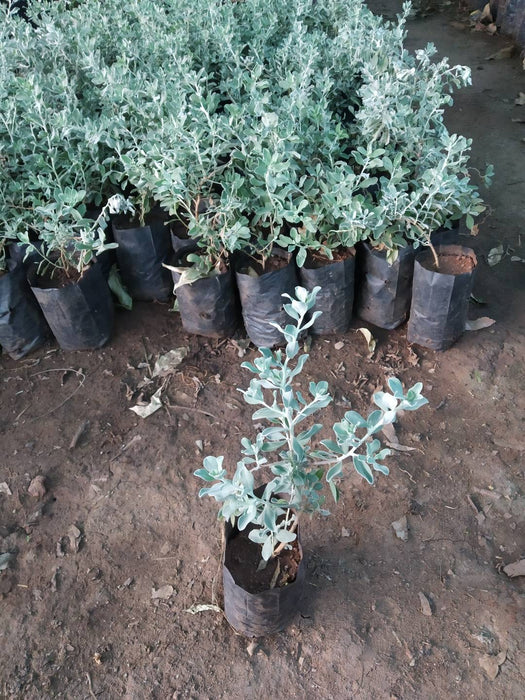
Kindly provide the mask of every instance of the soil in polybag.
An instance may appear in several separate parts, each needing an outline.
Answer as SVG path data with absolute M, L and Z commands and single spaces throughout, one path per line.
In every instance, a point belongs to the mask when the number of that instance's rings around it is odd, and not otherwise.
M 241 321 L 240 306 L 232 272 L 228 268 L 224 273 L 195 281 L 177 288 L 176 294 L 182 325 L 187 332 L 210 337 L 231 337 L 239 326 Z M 176 285 L 180 278 L 180 273 L 172 271 L 173 281 Z
M 109 341 L 113 330 L 114 310 L 112 297 L 100 265 L 91 265 L 76 282 L 70 282 L 37 277 L 35 269 L 30 270 L 30 282 L 33 292 L 56 339 L 62 349 L 69 350 L 93 349 L 101 347 Z
M 398 259 L 392 264 L 387 263 L 386 251 L 376 249 L 366 243 L 360 243 L 357 249 L 357 296 L 356 313 L 362 319 L 384 329 L 394 329 L 406 320 L 410 308 L 412 281 L 414 265 L 415 251 L 410 245 L 399 249 Z
M 297 282 L 295 262 L 288 254 L 279 251 L 274 252 L 263 269 L 256 263 L 249 258 L 243 257 L 238 260 L 236 278 L 240 296 L 243 320 L 249 338 L 257 347 L 271 347 L 285 343 L 282 333 L 269 324 L 274 321 L 284 328 L 291 320 L 284 310 L 283 305 L 289 301 L 281 296 L 285 293 L 293 296 Z
M 127 223 L 120 218 L 113 221 L 113 237 L 118 246 L 116 253 L 119 268 L 123 283 L 134 300 L 149 301 L 168 301 L 172 294 L 172 282 L 170 273 L 163 266 L 171 253 L 171 244 L 169 228 L 162 218 L 153 219 L 146 226 L 136 226 Z
M 314 311 L 322 311 L 321 315 L 316 319 L 311 329 L 312 335 L 322 335 L 344 333 L 348 330 L 352 317 L 354 298 L 355 268 L 355 251 L 346 249 L 341 251 L 334 251 L 334 259 L 331 261 L 324 257 L 308 255 L 304 266 L 297 271 L 301 285 L 310 291 L 317 286 L 321 287 L 317 296 Z
M 296 540 L 291 549 L 283 551 L 278 558 L 270 560 L 264 570 L 257 572 L 261 557 L 261 546 L 248 539 L 248 529 L 240 532 L 229 524 L 226 528 L 226 546 L 223 567 L 224 607 L 226 619 L 235 630 L 249 637 L 267 636 L 284 629 L 296 613 L 304 587 L 305 568 L 300 541 Z M 280 567 L 275 577 L 278 559 Z M 272 580 L 275 580 L 275 586 L 271 588 Z
M 41 346 L 50 337 L 50 331 L 40 308 L 27 282 L 25 267 L 20 263 L 10 259 L 8 263 L 8 270 L 0 275 L 0 344 L 13 359 L 19 359 Z
M 407 341 L 435 350 L 446 350 L 463 334 L 467 320 L 468 308 L 477 260 L 473 250 L 462 246 L 450 245 L 436 248 L 440 264 L 437 270 L 431 251 L 425 251 L 416 257 L 414 273 L 412 301 L 407 331 Z

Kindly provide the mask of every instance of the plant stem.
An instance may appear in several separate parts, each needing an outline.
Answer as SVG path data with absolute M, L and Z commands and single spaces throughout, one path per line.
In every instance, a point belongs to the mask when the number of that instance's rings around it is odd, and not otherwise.
M 281 543 L 274 551 L 272 554 L 272 558 L 274 558 L 278 556 L 288 543 Z M 294 533 L 296 530 L 298 526 L 298 518 L 296 513 L 294 522 L 291 527 L 290 526 L 289 532 Z

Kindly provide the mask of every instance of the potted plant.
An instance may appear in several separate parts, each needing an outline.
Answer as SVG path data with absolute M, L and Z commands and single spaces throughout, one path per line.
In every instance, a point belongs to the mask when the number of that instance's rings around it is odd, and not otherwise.
M 197 244 L 196 251 L 179 254 L 172 265 L 166 265 L 172 271 L 174 286 L 183 327 L 189 332 L 212 337 L 226 337 L 232 335 L 240 323 L 240 308 L 233 274 L 230 262 L 230 255 L 241 248 L 249 238 L 250 234 L 245 218 L 230 215 L 224 192 L 221 199 L 224 208 L 218 203 L 216 207 L 211 198 L 207 211 L 188 213 L 189 235 Z
M 24 267 L 19 260 L 9 259 L 9 248 L 15 244 L 14 240 L 4 235 L 0 235 L 0 344 L 13 359 L 19 359 L 41 346 L 49 336 L 49 330 L 41 311 L 28 285 Z M 3 218 L 0 212 L 0 223 Z
M 337 162 L 332 167 L 317 163 L 301 181 L 301 224 L 278 236 L 278 243 L 296 254 L 299 278 L 304 287 L 311 290 L 317 286 L 322 287 L 317 299 L 317 309 L 323 312 L 313 325 L 311 331 L 315 335 L 346 332 L 349 328 L 353 312 L 355 275 L 355 245 L 365 236 L 373 225 L 374 212 L 370 205 L 367 189 L 375 183 L 375 178 L 368 178 L 367 167 L 375 164 L 375 155 L 369 151 L 366 165 L 356 174 L 346 162 Z
M 34 251 L 38 257 L 38 262 L 33 263 L 28 273 L 30 286 L 54 335 L 62 349 L 73 350 L 98 348 L 105 344 L 111 336 L 113 324 L 113 301 L 102 266 L 95 264 L 95 256 L 117 245 L 105 241 L 105 230 L 108 216 L 127 209 L 127 203 L 117 194 L 109 200 L 96 220 L 84 218 L 85 206 L 81 203 L 85 197 L 82 191 L 67 190 L 58 194 L 54 202 L 37 206 L 34 213 L 33 224 L 40 234 L 39 246 L 36 248 L 27 231 L 19 233 L 19 238 L 29 252 Z
M 283 324 L 286 320 L 282 302 L 282 293 L 292 294 L 297 280 L 294 254 L 278 244 L 282 233 L 300 222 L 300 208 L 295 201 L 300 167 L 295 148 L 299 136 L 295 131 L 292 114 L 286 112 L 286 108 L 293 109 L 291 104 L 274 105 L 264 77 L 251 86 L 250 101 L 245 104 L 243 113 L 244 127 L 239 135 L 239 145 L 232 157 L 233 164 L 243 181 L 243 198 L 247 207 L 251 239 L 236 264 L 236 279 L 240 297 L 244 324 L 250 340 L 257 346 L 273 346 L 282 342 L 282 337 L 272 323 Z M 263 114 L 257 119 L 257 112 L 261 110 L 261 104 L 266 105 Z
M 467 216 L 467 227 L 473 227 L 473 217 L 484 209 L 476 188 L 472 185 L 467 167 L 470 142 L 448 132 L 443 121 L 444 106 L 452 104 L 452 91 L 470 83 L 470 70 L 463 66 L 450 66 L 447 60 L 433 61 L 435 48 L 430 45 L 412 55 L 403 48 L 404 26 L 408 11 L 406 7 L 397 24 L 382 34 L 381 50 L 374 60 L 366 60 L 375 46 L 374 31 L 370 37 L 369 48 L 361 47 L 360 68 L 359 105 L 354 114 L 354 123 L 347 125 L 356 146 L 352 155 L 358 154 L 368 147 L 383 150 L 378 165 L 372 173 L 378 180 L 373 196 L 377 224 L 370 232 L 367 243 L 360 246 L 358 260 L 360 274 L 357 313 L 364 319 L 384 328 L 394 328 L 405 320 L 410 303 L 415 248 L 421 245 L 432 246 L 431 235 L 442 226 L 449 227 L 463 216 Z M 359 167 L 359 160 L 352 157 L 355 167 Z
M 389 379 L 389 393 L 377 392 L 372 399 L 378 408 L 366 418 L 355 411 L 349 411 L 333 427 L 334 439 L 321 441 L 319 446 L 312 446 L 312 439 L 323 427 L 320 423 L 300 425 L 332 401 L 326 381 L 310 382 L 307 397 L 294 387 L 308 357 L 300 352 L 298 336 L 312 326 L 320 312 L 311 313 L 319 288 L 310 291 L 298 286 L 284 309 L 294 322 L 279 328 L 286 341 L 285 350 L 261 349 L 259 357 L 242 365 L 255 375 L 248 389 L 242 392 L 246 403 L 259 406 L 251 418 L 255 421 L 267 420 L 270 426 L 261 430 L 252 442 L 246 437 L 241 440 L 243 456 L 231 478 L 223 465 L 223 457 L 208 456 L 195 475 L 208 482 L 198 495 L 211 497 L 220 503 L 219 517 L 228 523 L 223 568 L 226 618 L 236 630 L 248 636 L 271 634 L 286 625 L 296 608 L 302 563 L 302 554 L 298 540 L 299 520 L 303 513 L 329 514 L 324 505 L 323 484 L 327 483 L 336 502 L 339 496 L 338 482 L 342 476 L 345 463 L 350 460 L 359 474 L 370 484 L 374 481 L 374 470 L 388 475 L 388 469 L 382 462 L 390 454 L 374 436 L 386 425 L 395 421 L 399 410 L 415 410 L 428 402 L 421 394 L 422 385 L 418 383 L 406 392 L 397 378 Z M 257 489 L 256 479 L 263 485 Z

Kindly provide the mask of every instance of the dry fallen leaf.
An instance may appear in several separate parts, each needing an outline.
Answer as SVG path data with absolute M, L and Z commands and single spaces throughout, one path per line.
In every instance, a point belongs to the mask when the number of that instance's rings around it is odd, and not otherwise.
M 174 372 L 178 366 L 188 354 L 189 348 L 185 346 L 178 347 L 169 351 L 163 355 L 159 356 L 155 363 L 152 377 L 164 377 Z
M 15 556 L 13 553 L 10 552 L 0 553 L 0 571 L 6 570 L 9 566 L 11 561 L 14 560 Z
M 193 606 L 183 611 L 193 615 L 206 611 L 220 612 L 223 612 L 219 606 L 211 604 L 198 604 Z
M 493 19 L 490 7 L 490 3 L 486 3 L 484 7 L 483 8 L 481 16 L 481 21 L 486 20 L 490 22 L 494 21 L 493 20 Z
M 356 329 L 362 333 L 367 343 L 369 353 L 368 357 L 370 358 L 373 356 L 376 346 L 377 341 L 373 336 L 370 330 L 363 328 Z
M 518 49 L 515 45 L 510 45 L 493 54 L 486 58 L 486 60 L 501 60 L 511 58 L 516 53 Z
M 35 498 L 40 499 L 44 497 L 47 491 L 45 485 L 45 477 L 42 475 L 36 475 L 32 480 L 28 488 L 28 493 Z
M 3 494 L 11 497 L 12 493 L 7 483 L 8 482 L 4 482 L 0 483 L 0 494 Z
M 137 404 L 136 406 L 130 407 L 130 410 L 134 412 L 141 417 L 144 418 L 148 417 L 154 413 L 163 406 L 160 397 L 163 388 L 159 388 L 152 396 L 149 403 L 145 404 Z
M 525 263 L 525 259 L 518 256 L 511 256 L 510 260 L 512 261 L 510 262 L 520 262 Z
M 497 33 L 497 26 L 495 23 L 491 22 L 491 23 L 487 25 L 486 30 L 489 34 L 493 35 L 493 34 Z
M 525 559 L 522 559 L 507 565 L 503 569 L 504 573 L 511 578 L 519 576 L 525 576 Z
M 501 651 L 497 656 L 483 655 L 479 658 L 479 664 L 486 673 L 488 677 L 491 681 L 495 680 L 499 672 L 499 667 L 503 664 L 506 659 L 506 651 Z
M 407 518 L 408 517 L 404 516 L 398 520 L 391 523 L 392 528 L 393 528 L 395 533 L 398 538 L 405 542 L 408 541 L 408 523 Z
M 500 244 L 490 250 L 487 256 L 487 262 L 490 266 L 494 266 L 500 262 L 505 255 L 504 248 L 502 244 Z
M 466 320 L 465 331 L 476 331 L 482 329 L 487 328 L 495 324 L 495 320 L 488 317 L 482 317 L 472 320 Z
M 151 600 L 165 600 L 169 599 L 172 595 L 174 591 L 174 587 L 168 584 L 163 586 L 157 589 L 152 588 L 151 595 Z
M 426 616 L 432 616 L 432 608 L 429 600 L 427 596 L 421 591 L 418 594 L 420 600 L 421 610 L 422 614 Z
M 390 448 L 400 452 L 409 452 L 417 450 L 417 448 L 403 445 L 400 444 L 393 424 L 391 423 L 386 425 L 382 428 L 382 432 L 386 439 L 386 445 Z

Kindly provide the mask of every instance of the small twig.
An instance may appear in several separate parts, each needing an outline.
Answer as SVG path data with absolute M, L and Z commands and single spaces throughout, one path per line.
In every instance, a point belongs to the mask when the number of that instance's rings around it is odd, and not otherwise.
M 137 442 L 143 439 L 141 435 L 135 435 L 123 446 L 120 449 L 110 460 L 110 463 L 117 459 L 118 457 L 130 447 Z
M 86 671 L 86 675 L 88 683 L 89 691 L 92 698 L 94 698 L 94 700 L 97 700 L 97 696 L 95 695 L 93 691 L 92 684 L 90 676 L 91 675 L 87 672 Z
M 191 407 L 176 404 L 172 404 L 167 402 L 164 405 L 171 409 L 177 409 L 191 411 L 195 412 L 211 417 L 215 420 L 220 420 L 215 415 L 209 412 L 199 409 Z
M 85 374 L 81 370 L 77 370 L 72 368 L 55 368 L 51 369 L 48 369 L 33 373 L 28 376 L 31 377 L 51 372 L 60 372 L 65 373 L 70 372 L 78 374 L 85 378 Z
M 217 580 L 220 580 L 221 576 L 220 576 L 223 563 L 224 559 L 224 554 L 226 546 L 226 541 L 225 528 L 223 523 L 221 522 L 219 526 L 221 534 L 221 544 L 219 561 L 217 571 L 212 581 L 211 590 L 211 600 L 212 604 L 217 604 L 215 593 L 215 588 Z
M 277 560 L 277 565 L 275 569 L 274 573 L 270 582 L 270 589 L 273 589 L 275 586 L 280 573 L 280 569 L 281 569 L 279 560 Z
M 32 404 L 30 404 L 24 408 L 17 416 L 14 421 L 15 424 L 30 406 Z
M 435 248 L 431 242 L 430 237 L 428 239 L 428 244 L 431 250 L 433 256 L 436 269 L 439 269 L 439 261 L 437 253 Z
M 408 475 L 409 478 L 412 483 L 416 483 L 414 479 L 413 479 L 411 475 L 407 470 L 401 468 L 397 468 L 400 469 L 398 470 Z
M 143 344 L 145 360 L 147 365 L 148 371 L 150 378 L 152 377 L 152 370 L 145 341 L 143 336 L 142 339 L 142 344 Z
M 89 420 L 85 419 L 80 425 L 73 436 L 70 443 L 69 448 L 71 450 L 75 449 L 80 438 L 89 425 L 90 424 Z

